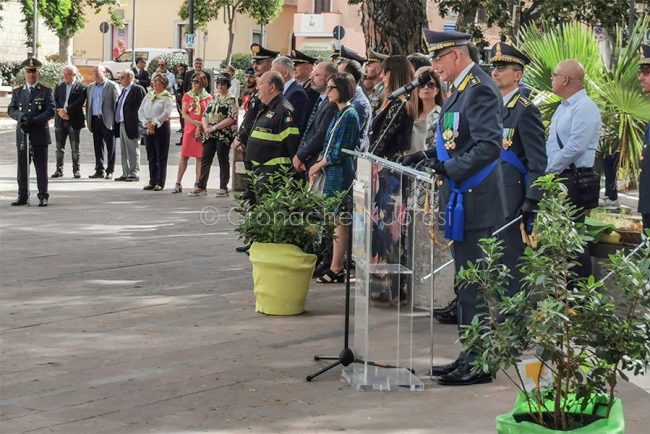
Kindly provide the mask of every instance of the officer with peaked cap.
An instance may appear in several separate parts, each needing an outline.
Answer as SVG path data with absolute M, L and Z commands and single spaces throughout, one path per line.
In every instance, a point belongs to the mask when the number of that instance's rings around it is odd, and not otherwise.
M 489 237 L 496 225 L 503 221 L 503 208 L 500 204 L 497 181 L 497 174 L 502 143 L 502 100 L 498 90 L 488 75 L 471 60 L 469 48 L 471 35 L 457 32 L 440 32 L 424 30 L 425 44 L 432 57 L 432 68 L 439 73 L 441 79 L 451 84 L 451 94 L 444 103 L 437 126 L 437 144 L 433 149 L 404 157 L 403 163 L 407 165 L 426 159 L 423 164 L 434 169 L 437 175 L 444 177 L 444 183 L 441 189 L 441 215 L 444 210 L 445 237 L 453 241 L 452 252 L 454 256 L 456 272 L 467 265 L 468 261 L 475 261 L 484 256 L 478 244 L 480 238 Z M 462 385 L 491 382 L 492 378 L 489 373 L 473 374 L 470 367 L 476 354 L 462 352 L 452 364 L 432 367 L 431 374 L 438 377 L 439 385 Z M 478 288 L 472 284 L 458 289 L 458 317 L 459 325 L 469 325 L 482 304 L 477 300 Z
M 542 192 L 532 185 L 536 179 L 544 174 L 547 165 L 545 131 L 539 109 L 521 94 L 520 83 L 525 67 L 529 62 L 528 57 L 512 46 L 499 41 L 491 48 L 492 77 L 503 98 L 504 107 L 503 114 L 503 139 L 501 152 L 502 190 L 506 205 L 506 216 L 503 225 L 522 214 L 523 231 L 530 232 L 534 211 L 542 197 Z M 503 262 L 509 269 L 512 276 L 508 295 L 511 296 L 521 289 L 521 275 L 517 266 L 525 247 L 519 225 L 513 225 L 500 234 L 504 242 Z
M 27 205 L 29 201 L 29 162 L 33 160 L 37 180 L 39 207 L 47 206 L 49 197 L 48 190 L 48 173 L 47 169 L 48 149 L 51 140 L 48 122 L 55 116 L 55 107 L 52 90 L 39 82 L 39 68 L 43 65 L 37 59 L 29 58 L 21 64 L 26 84 L 13 89 L 11 101 L 8 108 L 8 115 L 17 121 L 16 133 L 18 160 L 17 174 L 18 190 L 18 198 L 11 206 Z
M 640 164 L 639 193 L 639 197 L 638 212 L 642 214 L 643 222 L 643 228 L 646 229 L 650 228 L 650 121 L 646 127 Z M 639 64 L 639 80 L 641 84 L 642 90 L 645 94 L 650 95 L 650 45 L 641 44 L 641 58 Z
M 333 48 L 333 52 L 330 55 L 330 62 L 335 64 L 337 63 L 339 58 L 340 58 L 340 50 L 336 48 Z
M 340 58 L 344 59 L 353 60 L 354 60 L 358 62 L 362 65 L 367 62 L 367 60 L 354 50 L 350 48 L 346 47 L 342 45 L 340 49 Z
M 365 72 L 363 81 L 364 87 L 368 90 L 369 94 L 368 97 L 370 101 L 373 113 L 380 108 L 383 99 L 384 87 L 384 83 L 381 77 L 383 61 L 389 56 L 375 51 L 368 47 L 367 54 L 368 58 L 367 63 L 365 66 Z
M 310 114 L 313 107 L 320 97 L 320 93 L 312 88 L 312 84 L 311 75 L 313 71 L 313 67 L 317 60 L 316 58 L 307 55 L 295 49 L 290 52 L 289 58 L 294 62 L 295 80 L 302 86 L 306 93 L 309 101 L 309 112 Z

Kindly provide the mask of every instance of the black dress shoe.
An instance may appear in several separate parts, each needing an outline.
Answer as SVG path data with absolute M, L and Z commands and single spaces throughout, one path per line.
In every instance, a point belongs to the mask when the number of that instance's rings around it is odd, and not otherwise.
M 457 310 L 457 297 L 455 297 L 447 306 L 440 308 L 434 308 L 433 310 L 434 314 L 439 313 L 443 314 L 452 312 L 455 314 Z
M 439 376 L 448 374 L 452 372 L 462 365 L 461 361 L 457 358 L 455 361 L 449 364 L 443 365 L 435 365 L 431 367 L 429 374 L 432 376 Z
M 104 174 L 103 171 L 96 171 L 94 174 L 89 176 L 90 179 L 100 179 L 104 178 Z
M 114 179 L 114 181 L 126 181 L 127 179 L 127 177 L 125 176 L 121 176 L 119 177 Z
M 458 324 L 458 322 L 456 312 L 442 313 L 440 313 L 434 312 L 433 317 L 440 323 L 449 325 Z
M 48 199 L 44 198 L 40 198 L 39 201 L 39 207 L 44 207 L 48 206 Z
M 11 206 L 22 206 L 27 205 L 29 204 L 28 199 L 20 199 L 20 198 L 15 201 L 11 203 Z
M 123 181 L 130 182 L 139 182 L 140 178 L 136 176 L 129 176 Z
M 467 385 L 488 383 L 492 382 L 492 377 L 489 373 L 487 374 L 482 372 L 478 374 L 473 374 L 469 365 L 463 363 L 458 368 L 451 372 L 438 378 L 438 384 L 443 385 L 458 386 Z
M 247 245 L 236 247 L 236 251 L 240 253 L 247 253 L 251 246 L 251 244 L 249 244 Z
M 105 178 L 106 179 L 112 179 L 113 175 L 112 173 L 106 173 Z
M 77 170 L 75 170 L 73 175 L 75 179 L 76 177 L 78 180 L 81 176 L 79 171 Z
M 55 172 L 55 173 L 51 175 L 51 178 L 58 178 L 63 176 L 62 172 L 58 171 Z
M 150 184 L 145 186 L 144 185 L 143 190 L 154 190 L 155 186 Z

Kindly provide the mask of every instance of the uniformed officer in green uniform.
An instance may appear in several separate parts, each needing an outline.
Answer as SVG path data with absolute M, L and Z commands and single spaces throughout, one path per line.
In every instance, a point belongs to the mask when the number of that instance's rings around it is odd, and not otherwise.
M 638 212 L 642 214 L 644 229 L 650 229 L 650 121 L 646 127 L 640 165 L 639 194 Z M 642 90 L 646 95 L 650 95 L 650 45 L 641 44 L 641 57 L 639 65 L 639 80 L 641 84 Z
M 491 50 L 491 61 L 493 65 L 492 77 L 502 96 L 504 105 L 503 116 L 503 140 L 501 152 L 501 188 L 506 208 L 506 216 L 503 225 L 521 214 L 525 232 L 530 232 L 535 209 L 543 193 L 532 185 L 538 177 L 544 175 L 547 164 L 545 131 L 539 109 L 520 93 L 520 83 L 525 67 L 529 62 L 528 57 L 514 47 L 502 42 L 497 42 Z M 504 244 L 503 261 L 508 267 L 512 276 L 508 295 L 512 296 L 521 289 L 521 275 L 517 266 L 525 248 L 519 225 L 512 225 L 500 234 Z
M 55 105 L 52 90 L 39 82 L 39 68 L 43 65 L 36 58 L 29 58 L 21 64 L 26 84 L 13 89 L 11 101 L 8 107 L 8 115 L 17 121 L 16 134 L 18 161 L 17 171 L 18 197 L 11 205 L 20 206 L 29 204 L 29 164 L 33 159 L 37 180 L 39 207 L 47 206 L 49 197 L 48 190 L 48 172 L 47 168 L 48 146 L 51 142 L 48 122 L 55 116 Z

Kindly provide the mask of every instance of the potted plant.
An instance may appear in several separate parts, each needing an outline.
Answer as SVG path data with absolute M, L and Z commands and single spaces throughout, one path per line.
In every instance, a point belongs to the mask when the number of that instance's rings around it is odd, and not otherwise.
M 330 198 L 311 192 L 307 184 L 295 178 L 287 171 L 283 170 L 262 178 L 258 176 L 252 176 L 251 189 L 256 195 L 256 203 L 252 204 L 241 195 L 238 199 L 238 211 L 242 216 L 236 231 L 247 244 L 252 243 L 249 253 L 253 269 L 254 291 L 256 298 L 256 312 L 274 315 L 295 315 L 303 312 L 306 297 L 317 258 L 316 254 L 322 253 L 331 241 L 336 223 L 334 212 L 341 200 L 341 196 Z
M 582 250 L 589 239 L 583 227 L 578 227 L 572 218 L 577 210 L 567 199 L 566 187 L 552 174 L 539 178 L 537 184 L 546 194 L 540 203 L 535 225 L 539 247 L 535 250 L 528 247 L 521 261 L 524 289 L 512 297 L 506 296 L 510 276 L 509 271 L 500 261 L 502 254 L 501 242 L 493 238 L 480 241 L 485 257 L 467 266 L 459 275 L 460 284 L 473 283 L 479 287 L 479 299 L 484 301 L 484 313 L 476 316 L 471 324 L 466 327 L 461 338 L 465 350 L 478 354 L 472 369 L 496 374 L 500 370 L 518 387 L 519 393 L 514 409 L 508 413 L 497 417 L 497 433 L 542 433 L 561 432 L 622 434 L 624 426 L 622 404 L 614 394 L 619 376 L 627 381 L 627 371 L 636 374 L 643 371 L 650 360 L 650 241 L 645 237 L 636 254 L 628 258 L 620 251 L 610 256 L 612 275 L 610 282 L 619 292 L 615 298 L 606 291 L 603 282 L 590 277 L 581 281 L 571 270 L 576 263 L 576 253 Z M 527 354 L 550 373 L 547 384 L 539 381 L 543 369 L 536 374 L 536 387 L 529 386 L 518 368 Z

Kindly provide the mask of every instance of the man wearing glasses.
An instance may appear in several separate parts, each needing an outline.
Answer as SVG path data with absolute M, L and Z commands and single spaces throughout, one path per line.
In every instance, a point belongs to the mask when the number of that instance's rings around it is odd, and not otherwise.
M 11 101 L 8 107 L 8 113 L 11 118 L 17 121 L 16 133 L 18 160 L 17 174 L 18 192 L 18 199 L 10 204 L 14 206 L 29 205 L 29 162 L 33 160 L 37 179 L 39 207 L 44 207 L 48 205 L 48 179 L 47 170 L 48 146 L 51 142 L 48 122 L 55 116 L 55 107 L 52 90 L 38 82 L 39 78 L 38 68 L 42 66 L 41 62 L 33 58 L 29 58 L 21 64 L 26 84 L 13 90 Z
M 502 98 L 493 81 L 470 57 L 470 35 L 457 32 L 438 32 L 424 29 L 424 37 L 428 51 L 432 57 L 432 69 L 437 71 L 442 81 L 449 82 L 451 94 L 443 104 L 437 127 L 437 143 L 433 149 L 406 156 L 402 161 L 406 166 L 426 159 L 423 165 L 434 169 L 444 180 L 440 196 L 440 214 L 444 214 L 445 238 L 453 241 L 452 249 L 457 273 L 469 261 L 475 261 L 483 256 L 478 241 L 482 238 L 489 237 L 495 228 L 504 218 L 497 182 L 498 163 L 502 146 Z M 455 362 L 440 366 L 432 366 L 431 374 L 438 377 L 438 383 L 442 385 L 465 385 L 492 382 L 490 373 L 473 374 L 470 367 L 476 355 L 461 352 Z M 469 325 L 479 310 L 477 298 L 478 287 L 470 285 L 458 289 L 457 316 L 459 325 Z
M 504 109 L 503 118 L 503 139 L 501 153 L 501 166 L 503 178 L 503 188 L 507 214 L 504 224 L 521 215 L 523 224 L 528 232 L 530 227 L 538 201 L 542 199 L 542 192 L 532 185 L 536 179 L 544 174 L 547 163 L 545 143 L 545 131 L 539 109 L 521 94 L 520 83 L 524 72 L 524 68 L 529 62 L 528 57 L 512 46 L 498 41 L 491 50 L 491 61 L 494 67 L 492 77 L 503 98 Z M 512 296 L 521 289 L 521 274 L 518 269 L 517 265 L 525 247 L 522 238 L 519 225 L 513 225 L 500 234 L 504 242 L 503 262 L 509 269 L 512 276 L 508 295 Z
M 584 207 L 582 199 L 584 195 L 577 183 L 578 178 L 592 175 L 596 151 L 598 147 L 601 130 L 601 117 L 600 112 L 595 103 L 588 97 L 584 87 L 585 70 L 577 60 L 564 60 L 557 65 L 551 77 L 552 92 L 563 99 L 553 115 L 546 145 L 548 161 L 546 173 L 553 173 L 564 179 L 567 186 L 570 202 L 579 207 Z M 589 253 L 585 250 L 578 255 L 579 266 L 574 270 L 580 278 L 591 275 L 592 267 Z M 582 214 L 575 219 L 579 223 L 583 223 L 586 215 Z
M 641 213 L 643 220 L 643 229 L 650 229 L 650 121 L 646 128 L 640 165 L 639 194 L 639 199 L 638 212 Z M 641 57 L 639 65 L 639 79 L 642 89 L 645 94 L 650 94 L 650 46 L 643 44 L 641 46 Z

